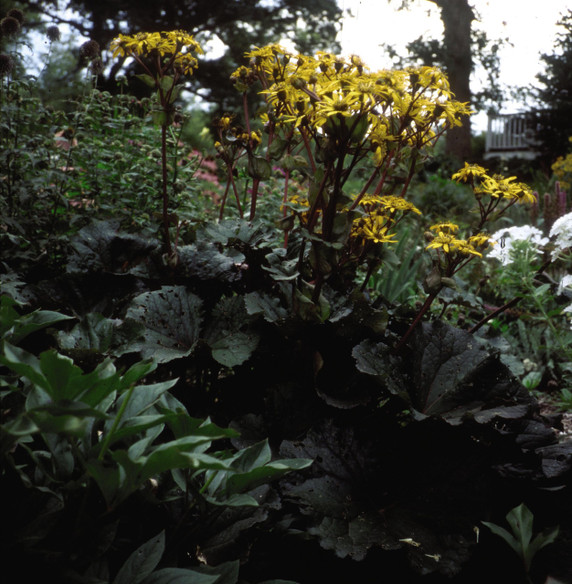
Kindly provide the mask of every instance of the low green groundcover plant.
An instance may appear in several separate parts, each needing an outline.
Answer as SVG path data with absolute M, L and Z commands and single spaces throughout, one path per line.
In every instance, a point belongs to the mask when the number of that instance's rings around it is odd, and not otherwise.
M 244 98 L 243 119 L 227 114 L 217 119 L 215 148 L 225 182 L 215 220 L 189 215 L 199 185 L 190 175 L 179 188 L 177 101 L 186 78 L 198 64 L 199 44 L 184 31 L 120 35 L 111 45 L 115 57 L 132 57 L 144 67 L 143 79 L 156 93 L 147 106 L 156 128 L 148 128 L 140 140 L 158 140 L 154 158 L 141 142 L 126 160 L 111 161 L 96 205 L 76 205 L 78 180 L 92 193 L 98 148 L 86 171 L 48 176 L 19 148 L 14 131 L 32 139 L 41 128 L 16 125 L 19 100 L 2 101 L 11 113 L 2 238 L 0 316 L 1 457 L 7 557 L 24 579 L 53 577 L 63 582 L 313 583 L 381 580 L 398 576 L 404 581 L 510 582 L 522 576 L 522 565 L 483 525 L 500 524 L 507 511 L 523 504 L 534 513 L 538 531 L 560 525 L 526 559 L 526 576 L 537 582 L 569 576 L 571 443 L 556 432 L 561 416 L 541 416 L 538 401 L 519 380 L 515 363 L 493 332 L 511 306 L 507 301 L 491 314 L 462 278 L 486 258 L 496 239 L 486 230 L 502 221 L 515 205 L 535 203 L 530 187 L 467 162 L 452 178 L 474 201 L 473 214 L 429 221 L 410 199 L 410 190 L 438 138 L 470 111 L 454 99 L 444 73 L 429 67 L 373 72 L 359 59 L 292 54 L 277 45 L 254 49 L 231 79 Z M 113 199 L 114 179 L 131 159 L 159 178 L 130 200 L 129 189 Z M 563 341 L 552 359 L 565 359 L 564 307 L 557 291 L 543 317 Z M 525 286 L 528 309 L 537 311 L 547 291 L 533 277 L 502 283 L 508 295 Z M 570 261 L 570 242 L 555 234 L 558 251 L 535 269 L 535 275 L 560 270 Z M 437 304 L 476 311 L 467 327 L 452 326 Z M 114 127 L 145 123 L 119 107 Z M 549 362 L 546 368 L 557 381 L 565 379 L 565 367 Z M 23 90 L 5 74 L 2 95 Z M 249 104 L 260 98 L 260 119 L 250 118 Z M 79 147 L 69 134 L 67 155 L 70 163 Z M 58 150 L 41 134 L 50 156 Z

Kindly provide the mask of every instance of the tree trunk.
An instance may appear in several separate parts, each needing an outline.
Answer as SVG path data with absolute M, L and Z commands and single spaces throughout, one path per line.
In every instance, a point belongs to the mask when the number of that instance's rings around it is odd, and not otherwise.
M 467 0 L 427 0 L 439 6 L 441 13 L 441 17 L 444 27 L 444 43 L 446 55 L 445 65 L 451 88 L 457 100 L 463 102 L 471 102 L 470 77 L 473 67 L 471 44 L 471 24 L 475 17 L 472 9 Z M 469 117 L 467 115 L 463 120 L 463 125 L 449 130 L 446 136 L 446 152 L 460 161 L 468 160 L 471 156 L 471 129 Z

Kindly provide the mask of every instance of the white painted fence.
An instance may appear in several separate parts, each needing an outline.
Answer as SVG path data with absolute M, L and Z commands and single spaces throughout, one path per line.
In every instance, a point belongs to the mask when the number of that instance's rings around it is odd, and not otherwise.
M 537 154 L 535 147 L 534 132 L 534 120 L 533 116 L 523 113 L 515 114 L 501 114 L 489 115 L 486 137 L 485 154 L 485 159 L 495 157 L 517 157 L 531 159 L 535 158 Z

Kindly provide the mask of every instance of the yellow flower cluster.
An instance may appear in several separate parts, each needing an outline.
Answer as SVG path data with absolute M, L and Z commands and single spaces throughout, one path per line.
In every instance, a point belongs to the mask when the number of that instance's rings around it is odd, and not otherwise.
M 568 153 L 565 158 L 560 155 L 552 165 L 551 168 L 557 179 L 559 180 L 561 188 L 565 189 L 569 189 L 572 183 L 572 153 Z M 572 144 L 572 136 L 568 139 Z
M 445 123 L 449 126 L 460 125 L 462 117 L 471 113 L 468 105 L 454 100 L 446 76 L 435 67 L 417 67 L 399 71 L 385 71 L 371 72 L 357 56 L 346 59 L 319 51 L 315 57 L 290 53 L 278 45 L 270 45 L 248 52 L 249 67 L 241 67 L 231 76 L 237 88 L 244 92 L 257 78 L 262 84 L 262 90 L 272 110 L 266 114 L 279 124 L 308 129 L 312 133 L 325 134 L 345 143 L 368 144 L 377 164 L 381 164 L 390 141 L 419 148 L 435 139 L 437 130 Z
M 395 234 L 388 231 L 395 226 L 399 219 L 396 220 L 396 213 L 399 212 L 406 214 L 410 212 L 421 214 L 421 211 L 408 201 L 398 196 L 384 196 L 367 194 L 359 199 L 359 206 L 367 213 L 355 219 L 352 224 L 351 237 L 372 241 L 375 243 L 390 243 L 394 242 Z
M 503 198 L 515 201 L 519 203 L 534 203 L 536 198 L 531 188 L 526 184 L 519 182 L 515 182 L 516 176 L 506 178 L 500 175 L 496 174 L 489 176 L 486 169 L 476 164 L 470 164 L 465 162 L 464 168 L 452 175 L 452 179 L 458 182 L 468 183 L 472 185 L 477 196 L 486 195 L 499 199 Z
M 492 244 L 491 238 L 487 234 L 481 233 L 472 236 L 467 239 L 459 239 L 456 235 L 459 229 L 458 225 L 448 222 L 435 224 L 429 228 L 437 233 L 426 247 L 426 249 L 441 249 L 447 254 L 454 254 L 457 252 L 463 255 L 468 256 L 472 255 L 482 257 L 482 252 L 487 246 Z
M 155 55 L 167 59 L 167 64 L 187 75 L 191 75 L 199 64 L 193 54 L 203 54 L 202 48 L 192 35 L 182 30 L 174 30 L 172 31 L 150 32 L 143 32 L 132 35 L 126 35 L 120 34 L 111 41 L 110 47 L 113 57 L 131 57 L 138 58 Z

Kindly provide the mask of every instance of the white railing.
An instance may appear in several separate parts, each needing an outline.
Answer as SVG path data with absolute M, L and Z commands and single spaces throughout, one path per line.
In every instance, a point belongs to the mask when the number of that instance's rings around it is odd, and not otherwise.
M 532 115 L 523 113 L 515 114 L 501 114 L 489 115 L 486 137 L 485 158 L 489 158 L 495 156 L 517 156 L 527 158 L 532 158 L 536 156 L 534 133 L 534 118 Z

